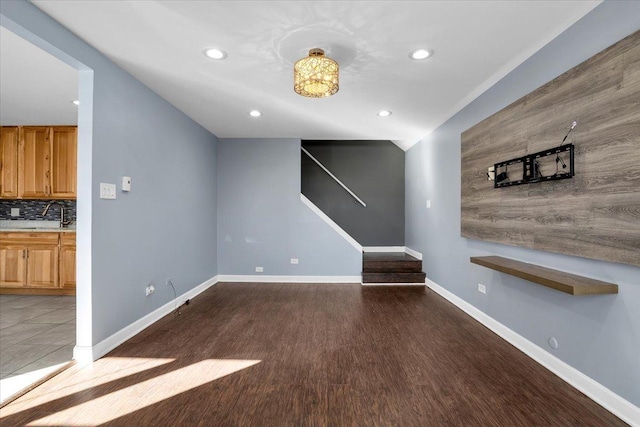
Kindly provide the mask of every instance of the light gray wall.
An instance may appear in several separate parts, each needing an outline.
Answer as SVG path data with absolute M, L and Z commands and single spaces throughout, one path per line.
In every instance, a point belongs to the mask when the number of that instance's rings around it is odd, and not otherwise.
M 300 139 L 220 139 L 218 145 L 218 253 L 219 273 L 225 275 L 247 275 L 258 274 L 271 275 L 350 276 L 361 274 L 362 254 L 342 238 L 300 201 Z M 299 258 L 299 265 L 290 264 L 290 258 Z M 255 273 L 256 265 L 264 268 L 264 273 Z
M 404 246 L 405 217 L 404 182 L 404 168 L 405 156 L 403 151 L 390 141 L 363 140 L 353 141 L 320 141 L 306 140 L 301 143 L 308 151 L 361 199 L 365 202 L 366 208 L 358 202 L 321 168 L 306 155 L 302 155 L 302 192 L 317 206 L 363 246 Z
M 171 300 L 174 293 L 164 285 L 167 278 L 172 277 L 178 296 L 217 274 L 216 217 L 216 137 L 201 127 L 109 60 L 28 2 L 22 1 L 1 2 L 2 24 L 80 70 L 80 87 L 78 177 L 78 298 L 79 302 L 78 345 L 87 347 L 99 342 Z M 100 182 L 117 183 L 117 200 L 102 200 L 98 198 Z M 121 179 L 124 175 L 132 177 L 132 192 L 121 193 Z M 156 283 L 156 293 L 146 298 L 144 289 L 149 282 Z
M 509 246 L 464 239 L 460 237 L 460 179 L 449 179 L 460 175 L 461 132 L 640 28 L 640 2 L 622 2 L 606 1 L 554 40 L 406 153 L 406 245 L 423 253 L 423 264 L 427 277 L 513 330 L 636 405 L 640 405 L 640 296 L 640 268 L 630 266 L 542 252 Z M 469 257 L 494 254 L 619 284 L 619 295 L 574 297 L 469 263 Z M 551 349 L 546 342 L 551 335 L 561 344 L 557 350 Z M 487 296 L 476 291 L 478 282 L 487 285 Z M 432 209 L 425 209 L 426 200 L 432 200 Z

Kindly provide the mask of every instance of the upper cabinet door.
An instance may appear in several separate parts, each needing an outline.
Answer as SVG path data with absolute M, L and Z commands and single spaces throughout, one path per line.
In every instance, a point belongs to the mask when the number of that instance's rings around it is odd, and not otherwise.
M 50 176 L 51 172 L 51 127 L 30 127 L 24 126 L 22 130 L 18 160 L 20 171 L 18 183 L 19 197 L 26 198 L 48 198 L 51 194 Z
M 0 198 L 11 198 L 15 199 L 18 195 L 18 144 L 19 136 L 18 127 L 2 127 L 0 135 Z
M 76 127 L 52 127 L 52 134 L 51 155 L 52 160 L 51 179 L 51 195 L 53 198 L 76 199 L 76 181 L 77 159 L 77 131 Z

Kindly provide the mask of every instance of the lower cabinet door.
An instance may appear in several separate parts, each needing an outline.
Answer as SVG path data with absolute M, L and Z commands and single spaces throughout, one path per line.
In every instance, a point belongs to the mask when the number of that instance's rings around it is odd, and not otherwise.
M 58 246 L 52 246 L 48 247 L 44 246 L 34 246 L 28 248 L 27 269 L 27 287 L 36 288 L 58 288 Z
M 62 246 L 60 260 L 60 288 L 65 289 L 75 289 L 76 285 L 76 251 L 75 247 L 68 247 Z
M 0 247 L 0 287 L 9 287 L 13 288 L 18 287 L 24 287 L 26 283 L 26 251 L 24 248 L 12 247 Z

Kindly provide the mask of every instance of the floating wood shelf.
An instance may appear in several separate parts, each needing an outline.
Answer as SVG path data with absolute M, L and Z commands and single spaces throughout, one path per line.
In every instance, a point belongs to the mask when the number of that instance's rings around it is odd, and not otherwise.
M 497 256 L 487 256 L 485 257 L 471 257 L 470 262 L 517 277 L 563 292 L 574 295 L 618 294 L 618 285 L 568 273 L 539 266 Z

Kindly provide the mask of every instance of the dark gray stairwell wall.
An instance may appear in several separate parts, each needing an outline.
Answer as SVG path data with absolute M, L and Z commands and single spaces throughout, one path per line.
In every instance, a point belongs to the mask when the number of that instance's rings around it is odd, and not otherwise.
M 332 141 L 302 140 L 302 146 L 308 151 L 360 198 L 367 204 L 365 208 L 357 201 L 303 152 L 301 158 L 301 192 L 363 246 L 404 246 L 405 210 L 405 191 L 404 187 L 405 153 L 390 141 L 363 140 L 351 141 Z

